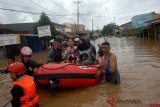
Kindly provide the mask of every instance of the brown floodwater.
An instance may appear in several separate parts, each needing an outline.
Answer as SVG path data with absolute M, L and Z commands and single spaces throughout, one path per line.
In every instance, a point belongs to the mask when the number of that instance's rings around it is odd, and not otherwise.
M 155 104 L 160 103 L 160 41 L 157 41 L 139 38 L 133 37 L 126 38 L 124 37 L 120 38 L 112 37 L 108 37 L 108 41 L 110 42 L 111 46 L 111 51 L 117 55 L 118 65 L 121 77 L 121 85 L 113 85 L 109 83 L 101 83 L 95 86 L 83 88 L 55 89 L 57 90 L 42 89 L 38 88 L 39 100 L 40 107 L 111 107 L 107 102 L 107 98 L 112 98 L 116 99 L 116 104 L 112 106 L 113 107 L 147 107 L 147 104 Z M 10 80 L 8 75 L 0 75 L 0 106 L 1 106 L 11 99 L 9 91 Z M 42 52 L 40 53 L 35 53 L 32 58 L 38 61 L 40 59 L 44 60 L 48 52 Z M 104 42 L 104 38 L 100 38 L 93 42 L 95 44 Z M 4 67 L 7 63 L 7 61 L 3 59 L 4 60 L 0 60 L 0 65 Z M 17 55 L 16 59 L 18 60 L 20 59 Z M 12 106 L 9 103 L 8 107 Z

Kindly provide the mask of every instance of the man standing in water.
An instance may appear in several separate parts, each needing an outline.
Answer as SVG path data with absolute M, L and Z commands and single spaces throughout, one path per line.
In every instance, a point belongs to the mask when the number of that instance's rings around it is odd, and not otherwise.
M 102 64 L 105 72 L 104 75 L 105 73 L 105 80 L 110 82 L 114 84 L 119 84 L 120 82 L 120 76 L 117 64 L 117 59 L 115 54 L 111 52 L 110 51 L 110 44 L 107 42 L 103 42 L 105 43 L 102 43 L 101 47 L 103 54 Z

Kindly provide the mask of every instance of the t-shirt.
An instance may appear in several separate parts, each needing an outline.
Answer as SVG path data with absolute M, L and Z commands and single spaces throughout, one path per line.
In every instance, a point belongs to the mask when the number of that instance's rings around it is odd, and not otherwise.
M 11 101 L 12 107 L 20 107 L 20 98 L 25 95 L 23 90 L 20 86 L 16 85 L 14 85 L 11 91 L 11 94 L 13 99 Z M 37 102 L 35 105 L 35 107 L 39 107 Z
M 63 60 L 62 57 L 62 50 L 60 49 L 53 49 L 50 54 L 49 57 L 51 58 L 51 62 L 61 62 Z
M 38 63 L 32 60 L 29 60 L 26 64 L 23 60 L 22 63 L 23 63 L 25 67 L 25 72 L 26 70 L 25 74 L 31 76 L 35 75 L 34 74 L 34 70 L 35 68 L 39 68 L 41 65 Z

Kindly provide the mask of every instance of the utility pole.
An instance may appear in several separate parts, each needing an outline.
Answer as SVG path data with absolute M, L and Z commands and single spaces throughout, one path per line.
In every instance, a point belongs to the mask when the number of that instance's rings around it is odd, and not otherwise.
M 92 35 L 91 35 L 93 39 L 93 18 L 92 20 Z
M 93 18 L 92 20 L 92 32 L 93 30 Z
M 99 34 L 99 27 L 97 25 L 97 30 Z
M 84 1 L 80 1 L 78 0 L 73 2 L 77 4 L 77 34 L 79 34 L 79 15 L 80 17 L 79 8 L 79 3 L 82 3 Z
M 116 28 L 115 15 L 114 18 L 114 25 L 115 23 L 114 32 L 114 36 L 116 36 L 115 32 Z
M 73 27 L 74 31 L 74 35 L 77 34 L 76 25 L 75 21 L 74 23 L 74 29 Z

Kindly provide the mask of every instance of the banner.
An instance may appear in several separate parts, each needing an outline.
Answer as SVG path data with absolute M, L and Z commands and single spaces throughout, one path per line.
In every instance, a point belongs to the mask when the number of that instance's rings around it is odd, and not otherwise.
M 51 36 L 51 34 L 50 25 L 46 26 L 42 26 L 37 28 L 39 37 L 50 36 Z
M 0 34 L 0 46 L 10 45 L 15 44 L 20 44 L 20 35 L 18 34 Z

